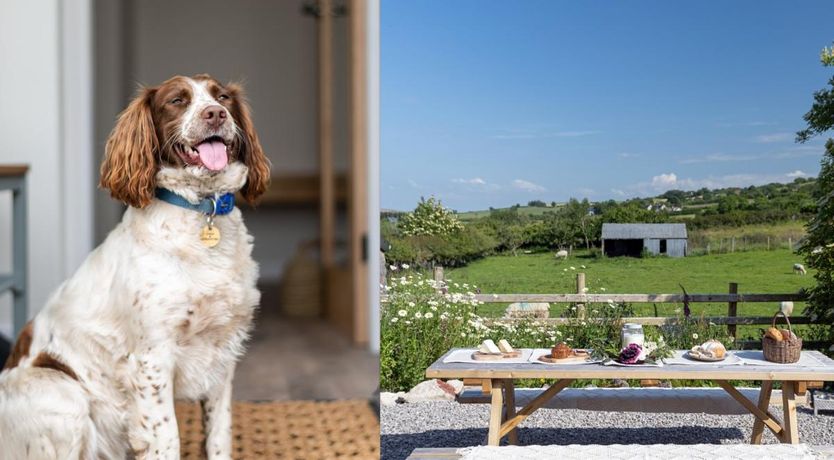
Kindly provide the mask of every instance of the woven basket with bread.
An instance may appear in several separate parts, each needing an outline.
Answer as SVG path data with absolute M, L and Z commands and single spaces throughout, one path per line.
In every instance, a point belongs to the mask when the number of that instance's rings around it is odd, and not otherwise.
M 773 318 L 771 327 L 766 331 L 762 341 L 762 346 L 764 357 L 767 361 L 778 363 L 794 363 L 799 361 L 802 344 L 802 340 L 794 334 L 788 317 L 781 311 L 777 311 Z M 776 326 L 776 320 L 779 315 L 783 316 L 789 329 L 778 329 Z

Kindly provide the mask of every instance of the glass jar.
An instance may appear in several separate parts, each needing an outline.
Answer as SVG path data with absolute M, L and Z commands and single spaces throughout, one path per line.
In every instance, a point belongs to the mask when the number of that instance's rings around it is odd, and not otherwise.
M 622 328 L 621 333 L 621 347 L 624 348 L 630 344 L 635 343 L 642 347 L 644 344 L 644 335 L 642 325 L 635 323 L 625 323 Z

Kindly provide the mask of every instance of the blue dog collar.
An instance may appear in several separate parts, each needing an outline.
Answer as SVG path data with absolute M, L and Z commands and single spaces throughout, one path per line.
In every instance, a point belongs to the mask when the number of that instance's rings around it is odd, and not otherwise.
M 167 189 L 161 188 L 155 190 L 155 197 L 170 204 L 187 209 L 200 212 L 207 215 L 225 215 L 230 213 L 235 207 L 235 199 L 233 193 L 228 193 L 214 197 L 203 198 L 198 204 L 193 204 L 181 196 Z

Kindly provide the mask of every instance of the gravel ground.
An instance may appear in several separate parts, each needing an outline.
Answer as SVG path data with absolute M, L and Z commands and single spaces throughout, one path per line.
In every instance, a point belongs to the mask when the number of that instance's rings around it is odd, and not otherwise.
M 671 414 L 627 412 L 603 412 L 551 409 L 540 409 L 521 424 L 520 444 L 651 444 L 662 443 L 685 444 L 709 443 L 714 444 L 747 443 L 752 430 L 753 415 Z M 487 404 L 474 404 L 462 405 L 455 402 L 427 402 L 412 404 L 402 404 L 381 407 L 381 438 L 382 460 L 403 460 L 417 447 L 464 447 L 482 444 L 486 439 L 489 414 Z M 834 416 L 827 412 L 814 416 L 812 410 L 803 407 L 798 409 L 798 421 L 801 442 L 812 445 L 834 445 Z M 777 443 L 776 438 L 765 428 L 763 443 Z M 781 414 L 781 407 L 773 407 L 773 414 Z

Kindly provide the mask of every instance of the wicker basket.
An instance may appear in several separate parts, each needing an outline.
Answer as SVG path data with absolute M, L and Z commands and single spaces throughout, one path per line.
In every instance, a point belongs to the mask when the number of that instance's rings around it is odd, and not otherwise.
M 290 317 L 302 318 L 317 317 L 321 315 L 322 309 L 321 293 L 322 277 L 318 256 L 318 244 L 316 239 L 299 244 L 297 252 L 287 264 L 281 283 L 280 301 L 283 312 Z
M 791 331 L 791 338 L 787 340 L 777 341 L 767 335 L 763 337 L 762 343 L 764 358 L 768 361 L 778 363 L 794 363 L 799 361 L 802 344 L 802 339 L 798 338 L 792 331 L 792 327 L 788 318 L 782 311 L 777 311 L 772 320 L 772 327 L 776 328 L 776 320 L 779 315 L 783 316 L 788 326 L 788 330 Z

